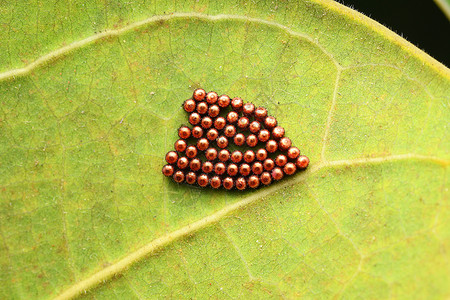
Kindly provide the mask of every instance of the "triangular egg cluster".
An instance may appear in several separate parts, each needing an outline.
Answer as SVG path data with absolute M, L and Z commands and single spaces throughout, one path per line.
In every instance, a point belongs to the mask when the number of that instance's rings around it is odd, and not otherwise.
M 279 126 L 275 117 L 269 116 L 267 110 L 263 107 L 256 107 L 251 103 L 245 103 L 242 99 L 237 97 L 232 99 L 226 95 L 219 96 L 213 91 L 206 93 L 204 89 L 195 89 L 192 99 L 185 100 L 183 106 L 185 111 L 189 113 L 188 120 L 191 126 L 182 125 L 178 130 L 179 139 L 174 144 L 174 150 L 167 153 L 165 158 L 168 164 L 163 167 L 162 173 L 178 183 L 185 183 L 202 187 L 210 186 L 216 189 L 223 187 L 228 190 L 235 188 L 241 190 L 269 185 L 274 181 L 280 180 L 287 175 L 292 175 L 298 171 L 307 168 L 309 161 L 308 157 L 300 154 L 300 150 L 292 144 L 291 140 L 285 136 L 285 131 L 283 127 Z

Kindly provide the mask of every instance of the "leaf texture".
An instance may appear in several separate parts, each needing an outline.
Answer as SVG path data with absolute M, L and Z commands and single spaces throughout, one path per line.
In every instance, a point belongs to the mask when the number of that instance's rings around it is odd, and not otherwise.
M 337 3 L 326 1 L 167 1 L 123 3 L 119 1 L 26 2 L 3 3 L 0 10 L 0 162 L 0 299 L 85 297 L 98 299 L 165 298 L 400 298 L 447 298 L 450 294 L 450 209 L 448 197 L 450 70 L 377 23 Z M 175 184 L 161 174 L 165 153 L 172 149 L 178 127 L 186 120 L 181 105 L 197 86 L 238 97 L 268 108 L 286 129 L 286 133 L 312 161 L 309 170 L 264 189 L 242 193 L 201 189 Z

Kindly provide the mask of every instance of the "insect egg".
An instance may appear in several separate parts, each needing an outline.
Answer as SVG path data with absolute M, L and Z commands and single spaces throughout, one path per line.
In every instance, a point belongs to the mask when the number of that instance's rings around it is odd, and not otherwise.
M 212 163 L 208 161 L 207 161 L 202 164 L 202 170 L 204 173 L 208 173 L 212 172 L 214 167 Z
M 189 123 L 193 125 L 195 125 L 199 124 L 201 120 L 201 116 L 198 113 L 194 112 L 190 114 L 189 119 Z
M 193 98 L 197 101 L 201 101 L 205 98 L 206 94 L 205 90 L 200 88 L 199 88 L 195 90 L 193 94 Z
M 198 176 L 197 181 L 198 185 L 202 187 L 206 187 L 207 186 L 209 182 L 209 178 L 208 175 L 204 174 L 202 174 Z
M 266 144 L 266 150 L 270 153 L 275 153 L 273 152 L 277 151 L 278 145 L 276 141 L 274 140 L 269 140 Z
M 237 175 L 239 171 L 239 169 L 237 165 L 235 164 L 229 164 L 227 168 L 227 171 L 228 175 L 233 176 Z
M 197 139 L 202 137 L 203 135 L 203 129 L 199 126 L 194 126 L 192 130 L 192 136 Z
M 237 98 L 233 98 L 233 100 L 231 102 L 232 109 L 237 112 L 238 112 L 242 111 L 243 105 L 243 100 L 241 98 L 235 97 Z
M 254 161 L 255 159 L 255 155 L 254 151 L 250 150 L 248 150 L 244 153 L 243 157 L 244 161 L 248 163 L 250 163 Z
M 177 140 L 174 145 L 176 151 L 181 152 L 185 151 L 185 150 L 187 146 L 187 145 L 186 141 L 179 139 L 181 140 Z
M 263 107 L 259 107 L 255 109 L 255 117 L 257 121 L 263 122 L 267 115 L 267 110 Z
M 249 125 L 249 119 L 246 117 L 243 117 L 239 118 L 237 125 L 240 129 L 245 130 Z
M 178 155 L 177 152 L 173 151 L 169 151 L 166 155 L 165 160 L 166 158 L 167 163 L 172 164 L 176 163 L 178 159 Z
M 284 173 L 288 174 L 286 175 L 291 175 L 295 173 L 296 169 L 296 167 L 294 163 L 289 162 L 289 163 L 286 164 L 283 169 L 284 171 Z
M 202 151 L 206 150 L 209 146 L 209 143 L 207 139 L 206 138 L 202 138 L 197 141 L 197 146 L 198 150 Z
M 246 141 L 247 145 L 250 147 L 254 147 L 256 146 L 258 142 L 258 138 L 253 134 L 251 134 L 247 136 Z
M 224 163 L 220 162 L 218 163 L 214 166 L 214 170 L 217 175 L 221 175 L 226 172 L 226 167 Z
M 205 155 L 206 159 L 210 161 L 212 161 L 216 159 L 218 154 L 216 149 L 214 148 L 210 148 L 206 150 Z
M 220 112 L 220 110 L 219 106 L 215 105 L 213 105 L 209 107 L 208 111 L 208 115 L 213 118 L 218 116 Z
M 200 169 L 202 165 L 201 161 L 199 159 L 195 158 L 193 159 L 192 159 L 189 165 L 190 169 L 195 172 L 196 171 L 200 170 Z
M 196 109 L 198 113 L 202 115 L 207 113 L 208 111 L 208 104 L 205 102 L 201 102 L 197 104 L 197 108 Z
M 215 189 L 219 188 L 221 185 L 221 180 L 219 176 L 215 176 L 211 178 L 210 183 L 211 187 L 213 187 Z
M 173 175 L 174 171 L 174 167 L 171 165 L 165 165 L 162 170 L 162 171 L 164 175 L 169 177 Z
M 231 155 L 231 159 L 234 163 L 238 163 L 242 161 L 243 156 L 242 152 L 238 150 L 235 150 Z
M 240 178 L 236 179 L 235 185 L 237 189 L 242 190 L 244 190 L 246 187 L 246 181 L 244 177 L 238 177 Z
M 237 122 L 237 121 L 239 117 L 239 115 L 234 111 L 230 111 L 232 112 L 229 112 L 227 116 L 227 120 L 229 123 L 233 123 Z
M 251 169 L 250 165 L 249 165 L 245 163 L 243 164 L 241 164 L 240 168 L 239 166 L 239 171 L 241 175 L 246 176 L 250 175 Z
M 290 147 L 287 152 L 289 158 L 292 159 L 296 159 L 300 154 L 300 150 L 296 147 Z
M 309 158 L 306 156 L 302 155 L 300 156 L 299 156 L 296 162 L 297 167 L 300 169 L 305 169 L 309 164 Z
M 285 150 L 289 149 L 291 147 L 292 143 L 290 139 L 286 137 L 282 137 L 284 138 L 281 138 L 279 142 L 279 146 L 280 150 L 284 151 Z
M 222 130 L 225 126 L 226 124 L 226 120 L 222 117 L 218 117 L 214 122 L 214 127 L 218 130 Z
M 263 172 L 260 177 L 260 181 L 265 185 L 269 185 L 270 184 L 272 180 L 271 176 L 269 172 Z
M 234 138 L 234 141 L 235 145 L 240 146 L 242 146 L 245 142 L 245 137 L 242 133 L 238 133 Z
M 194 100 L 190 99 L 189 99 L 185 101 L 183 105 L 185 111 L 189 113 L 191 113 L 195 110 L 196 106 L 196 104 Z
M 194 158 L 197 154 L 197 149 L 196 147 L 191 145 L 186 148 L 186 152 L 185 152 L 187 157 L 190 158 Z
M 226 137 L 224 136 L 219 136 L 221 137 L 217 138 L 216 143 L 217 141 L 217 146 L 221 148 L 224 148 L 228 146 L 228 141 Z
M 216 139 L 217 138 L 219 134 L 217 130 L 213 128 L 209 130 L 208 129 L 207 135 L 206 133 L 207 139 L 211 141 Z
M 207 117 L 202 118 L 201 122 L 201 126 L 205 129 L 209 129 L 212 125 L 213 123 L 212 119 L 210 117 L 206 116 Z
M 227 95 L 223 95 L 218 98 L 218 105 L 223 108 L 224 108 L 230 105 L 230 99 Z
M 264 123 L 265 127 L 269 129 L 273 129 L 277 124 L 277 123 L 276 119 L 272 116 L 269 116 L 265 118 Z
M 250 132 L 254 133 L 254 134 L 258 133 L 261 128 L 261 124 L 257 121 L 254 121 L 250 123 L 249 128 Z
M 178 130 L 178 134 L 181 139 L 188 139 L 191 135 L 191 129 L 189 127 L 185 126 L 181 126 Z
M 196 181 L 197 177 L 195 173 L 194 172 L 190 172 L 186 174 L 185 179 L 188 184 L 194 184 Z
M 185 176 L 183 172 L 181 171 L 176 171 L 174 175 L 173 176 L 174 180 L 178 183 L 180 183 L 184 181 Z
M 259 181 L 260 183 L 258 176 L 254 175 L 253 175 L 249 177 L 248 182 L 248 186 L 251 188 L 257 188 L 259 185 Z
M 218 156 L 219 160 L 223 162 L 225 162 L 229 160 L 230 156 L 230 152 L 226 149 L 223 149 L 219 151 Z
M 206 100 L 209 104 L 213 104 L 217 102 L 218 98 L 218 94 L 216 92 L 212 91 L 206 94 Z
M 236 133 L 236 128 L 232 125 L 227 125 L 224 130 L 225 137 L 226 136 L 230 138 L 233 137 Z
M 279 181 L 277 180 L 281 180 L 284 176 L 284 173 L 283 172 L 280 168 L 277 167 L 272 170 L 272 177 L 273 179 Z
M 179 169 L 185 169 L 189 164 L 189 160 L 185 157 L 180 157 L 177 162 L 177 165 Z
M 230 177 L 226 177 L 223 181 L 223 185 L 225 189 L 229 190 L 233 188 L 234 184 L 234 180 Z
M 249 117 L 253 115 L 255 108 L 255 106 L 251 103 L 248 103 L 244 104 L 243 108 L 243 112 L 245 116 Z

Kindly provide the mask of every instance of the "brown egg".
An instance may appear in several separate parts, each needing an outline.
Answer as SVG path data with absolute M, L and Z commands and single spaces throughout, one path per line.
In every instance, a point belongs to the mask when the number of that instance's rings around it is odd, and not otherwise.
M 251 169 L 250 165 L 249 165 L 245 163 L 240 165 L 239 170 L 240 174 L 244 176 L 248 176 L 250 174 L 251 170 Z
M 207 161 L 202 164 L 202 171 L 205 173 L 209 173 L 213 171 L 214 167 L 214 165 L 209 161 Z
M 270 134 L 268 130 L 264 129 L 260 131 L 258 135 L 258 140 L 261 142 L 265 142 L 269 140 L 270 138 Z
M 227 169 L 224 163 L 220 162 L 218 163 L 216 163 L 214 167 L 214 170 L 217 175 L 221 175 L 225 173 Z
M 216 139 L 218 136 L 219 134 L 217 129 L 213 128 L 209 130 L 208 131 L 206 135 L 208 140 L 212 141 Z
M 238 112 L 242 111 L 243 105 L 243 100 L 241 98 L 235 97 L 237 98 L 233 98 L 231 102 L 232 109 L 237 112 Z
M 206 94 L 205 90 L 200 88 L 199 88 L 195 90 L 193 94 L 193 98 L 197 101 L 201 101 L 205 98 Z
M 212 126 L 213 122 L 211 118 L 207 116 L 203 117 L 201 121 L 201 125 L 204 129 L 208 129 Z
M 208 111 L 208 115 L 213 118 L 218 116 L 220 112 L 220 110 L 219 106 L 215 105 L 213 105 L 209 107 Z
M 207 160 L 212 161 L 216 159 L 218 154 L 217 150 L 214 148 L 210 148 L 205 151 L 205 156 Z
M 265 128 L 269 129 L 270 130 L 277 126 L 277 122 L 275 118 L 273 116 L 269 116 L 265 118 L 264 122 Z
M 226 177 L 223 181 L 223 185 L 225 189 L 229 190 L 233 188 L 234 184 L 234 180 L 230 177 Z
M 207 186 L 209 182 L 209 178 L 208 175 L 204 174 L 202 174 L 198 176 L 197 181 L 198 185 L 202 187 L 206 187 Z
M 219 151 L 218 156 L 219 160 L 223 162 L 225 162 L 229 160 L 230 158 L 230 153 L 227 149 L 223 149 Z
M 296 147 L 290 147 L 287 151 L 288 158 L 291 159 L 296 159 L 300 154 L 300 150 Z
M 296 171 L 296 167 L 294 163 L 288 162 L 284 167 L 283 169 L 285 174 L 290 175 L 294 174 Z
M 268 172 L 263 172 L 260 177 L 261 184 L 262 182 L 264 185 L 268 185 L 272 182 L 272 178 L 270 173 Z
M 247 145 L 250 147 L 254 147 L 256 146 L 258 142 L 258 138 L 253 134 L 251 134 L 247 136 L 246 141 Z
M 261 174 L 264 170 L 263 164 L 260 162 L 255 162 L 252 166 L 252 172 L 257 175 Z
M 237 177 L 235 184 L 236 188 L 240 190 L 244 190 L 246 187 L 246 181 L 244 177 L 239 177 L 238 179 Z
M 236 128 L 232 125 L 227 125 L 224 130 L 224 135 L 227 137 L 232 138 L 236 133 Z
M 255 106 L 251 103 L 248 103 L 244 104 L 243 108 L 243 112 L 245 116 L 249 117 L 253 115 L 255 108 Z
M 189 164 L 189 160 L 185 157 L 180 157 L 177 162 L 177 165 L 179 169 L 185 169 Z
M 248 186 L 251 188 L 257 188 L 259 186 L 260 182 L 258 176 L 254 175 L 251 175 L 248 179 Z
M 162 172 L 164 175 L 169 177 L 173 175 L 175 169 L 174 168 L 172 165 L 165 165 L 162 170 Z
M 214 126 L 217 130 L 221 130 L 225 127 L 226 123 L 226 122 L 225 118 L 221 117 L 218 117 L 214 122 Z
M 244 130 L 248 128 L 249 124 L 250 123 L 248 118 L 246 117 L 243 117 L 239 118 L 237 125 L 240 129 Z
M 175 182 L 180 183 L 184 181 L 185 177 L 184 173 L 181 171 L 176 171 L 173 176 L 174 181 L 177 181 Z
M 228 139 L 224 136 L 219 136 L 221 137 L 217 138 L 216 142 L 218 147 L 222 148 L 226 148 L 228 145 Z
M 189 119 L 189 123 L 193 125 L 196 125 L 200 123 L 201 119 L 201 118 L 200 114 L 199 114 L 195 112 L 194 112 L 190 114 Z
M 237 175 L 239 170 L 238 166 L 235 164 L 229 164 L 227 168 L 227 171 L 228 175 L 233 176 Z
M 202 138 L 197 141 L 197 146 L 198 150 L 202 151 L 206 150 L 209 146 L 209 142 L 206 138 Z
M 248 150 L 244 152 L 243 157 L 244 161 L 248 163 L 250 163 L 254 161 L 255 159 L 255 152 L 251 150 Z
M 195 158 L 191 160 L 189 166 L 191 170 L 195 172 L 196 171 L 200 170 L 200 169 L 202 165 L 201 161 L 199 159 Z
M 218 94 L 216 92 L 212 91 L 206 94 L 206 99 L 207 103 L 212 104 L 216 103 L 218 99 Z
M 277 156 L 275 160 L 276 165 L 280 167 L 283 167 L 288 161 L 287 157 L 284 155 L 281 154 Z
M 246 140 L 244 135 L 242 133 L 238 133 L 234 138 L 234 141 L 235 145 L 240 146 L 244 145 L 245 141 Z
M 265 149 L 261 148 L 262 149 L 258 149 L 256 153 L 256 159 L 260 161 L 264 161 L 267 157 L 267 151 Z
M 178 136 L 182 139 L 188 139 L 191 135 L 191 129 L 189 127 L 185 126 L 181 126 L 178 130 Z
M 259 107 L 255 109 L 255 111 L 254 116 L 255 114 L 255 119 L 261 122 L 263 122 L 267 116 L 267 110 L 263 107 Z
M 285 131 L 283 127 L 277 126 L 272 130 L 272 136 L 277 140 L 283 137 L 285 133 Z
M 230 99 L 227 95 L 221 95 L 218 99 L 218 105 L 223 108 L 224 108 L 230 105 L 231 100 Z
M 281 138 L 279 142 L 279 146 L 280 150 L 284 151 L 289 149 L 290 148 L 292 144 L 290 139 L 286 137 L 282 137 L 284 138 Z
M 261 124 L 258 121 L 254 121 L 249 124 L 249 128 L 250 132 L 255 133 L 253 134 L 257 134 L 260 130 L 261 128 Z
M 263 162 L 264 169 L 267 171 L 271 171 L 275 166 L 275 161 L 274 163 L 273 159 L 269 158 L 267 159 Z
M 170 164 L 174 164 L 176 163 L 178 159 L 178 155 L 177 152 L 173 151 L 169 151 L 166 155 L 165 158 L 166 162 Z
M 202 115 L 207 113 L 208 112 L 208 108 L 209 108 L 207 103 L 205 102 L 199 102 L 197 105 L 196 109 L 198 113 Z
M 239 117 L 239 115 L 234 111 L 232 111 L 227 114 L 227 121 L 232 124 L 237 122 L 237 121 Z
M 197 153 L 197 149 L 196 147 L 191 145 L 186 148 L 186 152 L 185 152 L 187 157 L 189 158 L 193 158 L 196 157 Z
M 279 181 L 277 180 L 281 180 L 284 176 L 284 174 L 281 168 L 277 167 L 272 170 L 272 174 L 271 174 L 273 179 Z
M 308 157 L 303 155 L 302 155 L 300 156 L 299 156 L 296 162 L 297 167 L 300 169 L 304 169 L 308 167 L 309 163 L 310 162 Z
M 231 161 L 235 163 L 237 163 L 241 162 L 241 161 L 243 157 L 243 155 L 241 151 L 237 150 L 235 151 L 233 151 L 231 155 Z
M 197 139 L 202 137 L 203 135 L 203 131 L 202 127 L 198 126 L 194 126 L 192 129 L 192 136 Z
M 188 174 L 187 172 L 185 179 L 188 184 L 194 184 L 196 182 L 197 178 L 196 174 L 193 172 L 189 172 Z
M 186 141 L 179 139 L 181 140 L 177 140 L 174 145 L 176 151 L 181 152 L 185 151 L 186 147 L 187 149 L 187 145 Z
M 189 113 L 191 113 L 195 110 L 196 106 L 196 104 L 194 100 L 190 99 L 189 99 L 185 101 L 183 105 L 185 111 Z
M 218 189 L 221 185 L 221 180 L 219 176 L 215 176 L 211 178 L 210 182 L 210 186 L 215 189 Z
M 269 153 L 273 153 L 277 151 L 278 147 L 278 145 L 276 141 L 274 140 L 270 140 L 268 141 L 267 141 L 266 145 L 266 149 Z

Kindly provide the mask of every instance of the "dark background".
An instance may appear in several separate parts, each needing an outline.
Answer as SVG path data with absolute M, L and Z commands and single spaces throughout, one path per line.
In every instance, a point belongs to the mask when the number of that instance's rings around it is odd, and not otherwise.
M 382 24 L 405 38 L 412 43 L 448 67 L 450 67 L 450 22 L 433 0 L 339 0 L 343 4 L 359 11 Z

